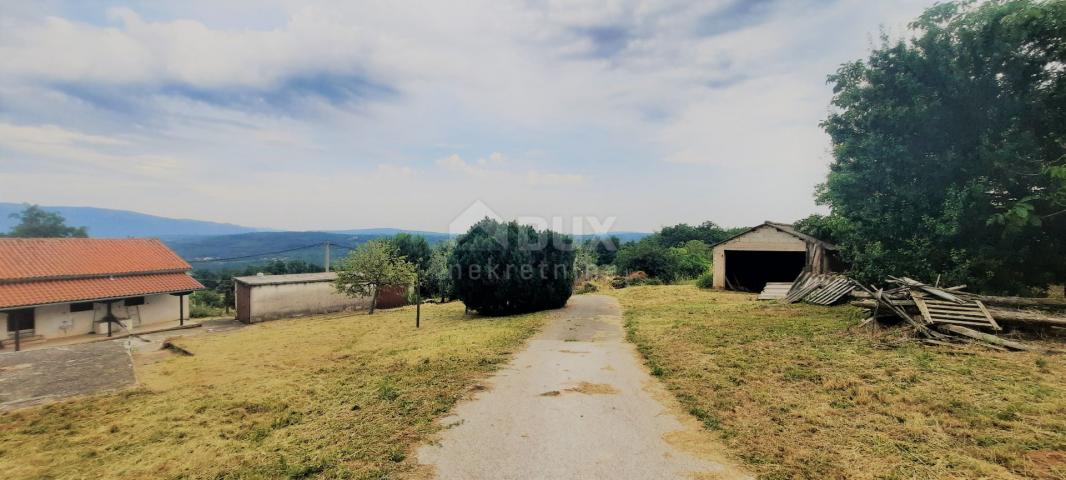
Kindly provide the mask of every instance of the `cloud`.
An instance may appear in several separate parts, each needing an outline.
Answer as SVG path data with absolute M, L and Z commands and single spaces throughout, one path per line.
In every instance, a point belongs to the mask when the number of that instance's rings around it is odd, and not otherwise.
M 594 213 L 618 216 L 617 228 L 647 230 L 669 222 L 714 220 L 725 225 L 753 224 L 766 219 L 791 220 L 815 209 L 810 192 L 824 177 L 830 143 L 817 124 L 825 116 L 831 94 L 824 77 L 841 63 L 862 57 L 882 26 L 892 33 L 934 1 L 867 2 L 859 0 L 536 2 L 497 0 L 398 3 L 270 2 L 189 0 L 181 3 L 131 2 L 112 8 L 61 2 L 23 2 L 0 11 L 0 147 L 4 152 L 2 200 L 141 208 L 162 214 L 185 208 L 179 215 L 267 226 L 308 229 L 365 226 L 433 227 L 478 199 L 508 216 Z M 330 206 L 361 201 L 367 194 L 388 197 L 400 190 L 421 194 L 340 219 Z M 125 187 L 100 190 L 65 188 L 57 171 L 76 171 L 83 182 Z M 167 179 L 166 190 L 139 187 L 144 178 Z M 642 195 L 615 195 L 619 191 L 640 191 Z M 759 198 L 736 204 L 739 195 Z
M 474 177 L 482 178 L 488 176 L 489 172 L 487 169 L 474 165 L 468 163 L 457 154 L 453 154 L 437 161 L 438 165 L 450 171 L 457 172 Z
M 95 170 L 108 172 L 133 173 L 149 176 L 160 177 L 172 172 L 177 169 L 180 162 L 175 158 L 167 155 L 129 152 L 125 147 L 131 146 L 130 142 L 115 138 L 89 134 L 67 130 L 53 125 L 31 126 L 0 123 L 0 147 L 11 150 L 20 154 L 48 160 L 52 163 L 91 172 Z M 101 150 L 104 146 L 109 150 Z
M 529 171 L 526 176 L 526 180 L 528 184 L 536 186 L 571 186 L 581 184 L 584 180 L 583 175 L 573 174 L 545 173 L 534 171 Z

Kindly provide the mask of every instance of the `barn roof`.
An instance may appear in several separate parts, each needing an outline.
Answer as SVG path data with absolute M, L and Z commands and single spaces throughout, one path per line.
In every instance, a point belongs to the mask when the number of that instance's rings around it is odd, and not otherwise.
M 824 249 L 831 250 L 838 250 L 835 245 L 812 236 L 798 231 L 790 224 L 769 221 L 765 221 L 764 223 L 747 229 L 735 235 L 713 245 L 715 247 L 732 241 L 738 238 L 746 235 L 762 227 L 770 227 L 809 243 L 821 244 Z
M 187 274 L 191 266 L 157 239 L 103 239 L 69 238 L 28 239 L 2 238 L 0 242 L 0 309 L 5 309 L 61 303 L 98 300 L 107 300 L 152 294 L 176 293 L 202 289 L 202 285 Z

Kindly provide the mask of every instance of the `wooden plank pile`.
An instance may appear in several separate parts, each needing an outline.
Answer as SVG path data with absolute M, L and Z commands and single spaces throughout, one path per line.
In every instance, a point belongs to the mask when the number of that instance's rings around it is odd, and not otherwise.
M 768 282 L 757 298 L 760 300 L 776 300 L 785 298 L 791 289 L 793 282 Z
M 852 295 L 859 300 L 850 303 L 871 309 L 871 314 L 864 324 L 874 321 L 879 316 L 885 314 L 897 316 L 909 324 L 926 343 L 941 345 L 966 341 L 979 343 L 994 349 L 1005 350 L 1034 350 L 1030 346 L 989 334 L 1002 331 L 1000 323 L 1005 318 L 986 306 L 986 301 L 997 297 L 983 297 L 963 291 L 964 286 L 945 288 L 930 285 L 905 277 L 889 277 L 888 281 L 897 287 L 886 290 L 872 290 L 855 283 L 861 291 Z M 1030 314 L 1037 316 L 1046 316 L 1054 326 L 1056 321 L 1052 315 Z M 1010 297 L 1014 303 L 1024 303 L 1017 297 Z
M 848 294 L 857 287 L 856 283 L 845 275 L 833 274 L 810 275 L 805 272 L 796 279 L 787 295 L 783 298 L 785 303 L 795 303 L 801 301 L 821 305 L 831 305 L 840 301 Z

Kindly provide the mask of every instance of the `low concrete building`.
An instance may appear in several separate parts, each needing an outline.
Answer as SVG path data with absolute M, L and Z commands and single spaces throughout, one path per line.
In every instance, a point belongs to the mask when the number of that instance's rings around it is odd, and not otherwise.
M 236 315 L 239 321 L 247 323 L 305 315 L 369 308 L 370 298 L 352 298 L 336 291 L 332 282 L 338 277 L 335 272 L 297 274 L 234 277 Z
M 762 291 L 768 282 L 792 282 L 803 271 L 819 274 L 837 271 L 841 268 L 836 252 L 837 248 L 833 245 L 795 230 L 791 225 L 767 221 L 713 246 L 714 287 L 757 292 Z
M 157 239 L 90 239 L 86 238 L 32 239 L 1 238 L 0 243 L 0 322 L 7 326 L 0 340 L 0 346 L 28 342 L 90 334 L 126 333 L 172 322 L 182 322 L 188 315 L 188 294 L 204 287 L 188 274 L 192 267 Z

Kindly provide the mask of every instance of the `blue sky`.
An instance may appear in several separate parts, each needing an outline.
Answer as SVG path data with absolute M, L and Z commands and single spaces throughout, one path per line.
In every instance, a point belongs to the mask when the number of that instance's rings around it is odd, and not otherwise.
M 286 229 L 393 227 L 443 231 L 465 207 L 479 200 L 506 218 L 591 216 L 612 221 L 612 229 L 649 231 L 670 224 L 711 220 L 723 225 L 751 225 L 765 220 L 792 221 L 816 211 L 812 188 L 824 178 L 830 157 L 828 139 L 817 125 L 827 114 L 831 91 L 824 78 L 841 63 L 865 56 L 882 29 L 897 38 L 930 1 L 897 1 L 514 2 L 497 0 L 466 2 L 10 2 L 0 9 L 0 190 L 0 201 L 129 209 L 154 214 Z

